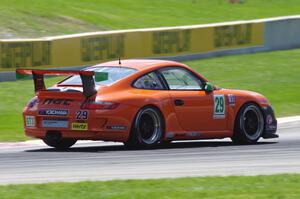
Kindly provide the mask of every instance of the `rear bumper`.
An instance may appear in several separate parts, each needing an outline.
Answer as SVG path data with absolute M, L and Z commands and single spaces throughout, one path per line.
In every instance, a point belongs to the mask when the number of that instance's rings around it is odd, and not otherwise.
M 24 109 L 23 115 L 25 132 L 26 136 L 43 139 L 46 137 L 46 134 L 57 133 L 61 134 L 61 138 L 66 138 L 80 140 L 95 140 L 112 141 L 123 142 L 127 141 L 129 136 L 131 125 L 131 121 L 135 114 L 135 110 L 133 107 L 125 105 L 120 105 L 117 109 L 111 110 L 88 110 L 88 118 L 85 120 L 77 120 L 76 115 L 77 111 L 82 109 L 70 108 L 68 109 L 69 111 L 67 116 L 59 116 L 55 115 L 48 116 L 40 115 L 39 112 L 40 109 L 30 109 L 32 110 Z M 60 110 L 57 108 L 51 108 L 41 108 L 53 110 L 51 109 Z
M 268 107 L 263 108 L 264 120 L 265 125 L 264 132 L 262 136 L 262 137 L 266 139 L 271 138 L 275 138 L 280 137 L 278 136 L 280 135 L 276 134 L 277 128 L 277 120 L 276 120 L 274 112 L 272 107 L 270 106 L 266 106 Z

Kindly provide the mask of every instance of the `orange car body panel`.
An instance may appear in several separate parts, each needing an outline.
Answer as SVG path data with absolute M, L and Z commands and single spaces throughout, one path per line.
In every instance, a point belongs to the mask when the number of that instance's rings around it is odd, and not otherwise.
M 137 78 L 147 73 L 164 67 L 175 66 L 182 67 L 192 72 L 204 81 L 208 81 L 192 69 L 185 65 L 177 62 L 157 60 L 123 60 L 120 66 L 118 61 L 109 62 L 100 64 L 92 67 L 111 66 L 135 68 L 138 71 L 116 82 L 110 86 L 101 86 L 97 87 L 98 91 L 94 97 L 96 100 L 117 102 L 119 105 L 116 109 L 110 110 L 88 110 L 88 119 L 84 120 L 80 120 L 76 119 L 76 112 L 81 110 L 81 104 L 85 101 L 85 97 L 79 92 L 75 93 L 65 92 L 41 91 L 36 94 L 39 101 L 37 105 L 31 108 L 25 107 L 23 112 L 25 132 L 27 136 L 39 138 L 43 139 L 48 131 L 60 131 L 63 138 L 74 138 L 80 140 L 93 140 L 116 141 L 124 142 L 128 140 L 132 123 L 137 112 L 143 107 L 149 105 L 157 107 L 161 112 L 164 118 L 165 124 L 165 132 L 164 139 L 173 140 L 207 139 L 214 138 L 222 138 L 231 137 L 233 133 L 235 119 L 241 106 L 248 102 L 252 102 L 258 104 L 262 108 L 269 106 L 267 99 L 263 96 L 257 93 L 246 91 L 223 89 L 214 88 L 213 92 L 197 91 L 157 90 L 150 90 L 134 88 L 132 84 Z M 225 103 L 225 115 L 223 119 L 215 119 L 213 114 L 214 108 L 214 95 L 224 95 Z M 67 120 L 67 126 L 60 128 L 42 127 L 43 120 L 47 117 Z M 49 109 L 68 110 L 68 116 L 46 116 L 38 114 L 40 109 Z M 75 130 L 71 128 L 72 123 L 83 123 L 87 124 L 86 129 L 82 130 L 78 129 Z M 184 99 L 186 105 L 178 107 L 174 106 L 173 101 L 178 98 Z M 26 117 L 31 116 L 35 118 L 35 122 L 33 126 L 26 126 Z M 233 106 L 229 104 L 229 95 L 235 96 L 235 102 Z M 55 99 L 57 103 L 44 103 L 48 99 Z M 122 129 L 108 129 L 112 126 L 122 126 Z M 58 103 L 67 99 L 73 100 L 68 103 Z

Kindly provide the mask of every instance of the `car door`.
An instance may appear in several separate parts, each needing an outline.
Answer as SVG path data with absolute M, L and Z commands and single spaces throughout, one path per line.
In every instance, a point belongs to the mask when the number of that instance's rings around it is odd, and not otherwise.
M 182 128 L 187 131 L 221 131 L 227 129 L 227 120 L 226 122 L 227 109 L 225 101 L 225 96 L 220 94 L 216 95 L 212 92 L 206 92 L 203 87 L 204 87 L 204 82 L 196 75 L 191 71 L 185 68 L 179 67 L 170 67 L 164 68 L 159 71 L 161 74 L 163 80 L 165 81 L 169 88 L 169 92 L 172 103 L 178 120 Z

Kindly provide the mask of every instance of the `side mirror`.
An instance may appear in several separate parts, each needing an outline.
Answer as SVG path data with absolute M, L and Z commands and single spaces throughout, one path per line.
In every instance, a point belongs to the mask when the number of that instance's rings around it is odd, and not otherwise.
M 99 82 L 108 80 L 108 73 L 106 72 L 96 72 L 94 73 L 95 75 L 95 82 Z
M 212 92 L 213 90 L 213 86 L 210 82 L 206 82 L 204 89 L 206 92 Z

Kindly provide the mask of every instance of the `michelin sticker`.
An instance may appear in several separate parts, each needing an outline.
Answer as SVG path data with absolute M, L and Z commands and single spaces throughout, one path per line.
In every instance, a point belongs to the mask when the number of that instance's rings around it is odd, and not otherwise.
M 213 118 L 216 119 L 224 119 L 225 117 L 225 99 L 224 95 L 214 95 L 214 111 Z

